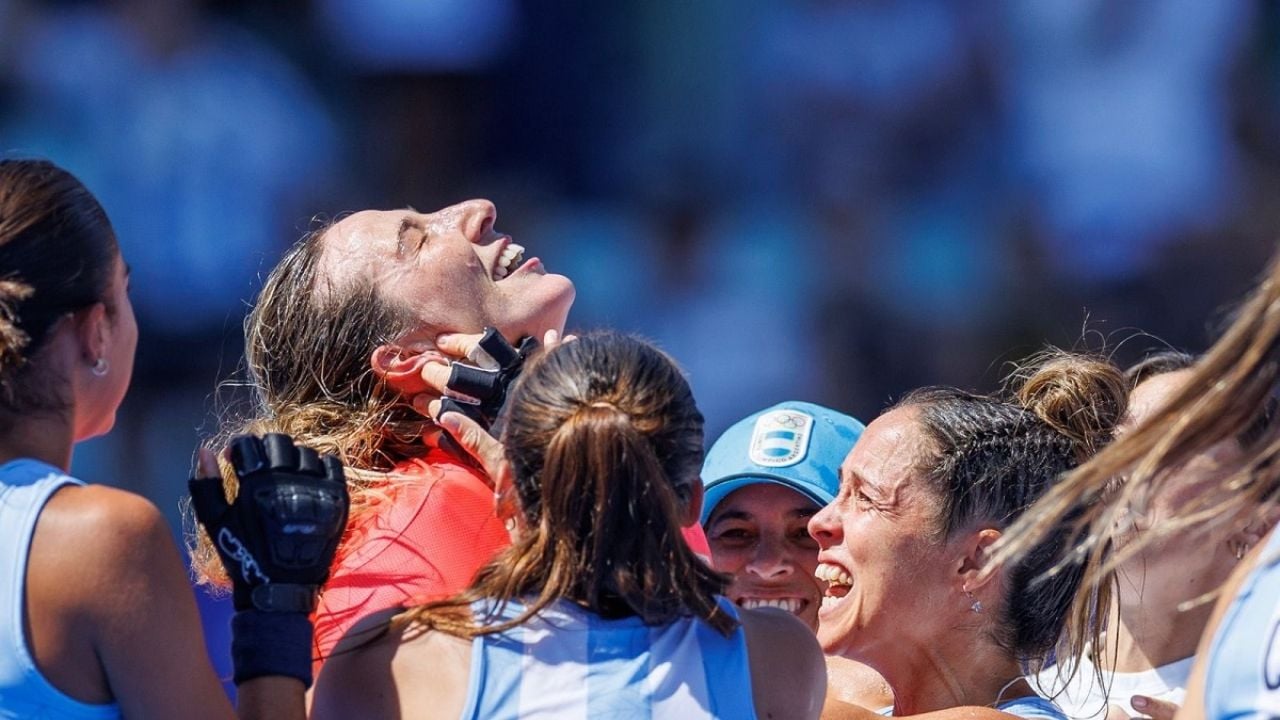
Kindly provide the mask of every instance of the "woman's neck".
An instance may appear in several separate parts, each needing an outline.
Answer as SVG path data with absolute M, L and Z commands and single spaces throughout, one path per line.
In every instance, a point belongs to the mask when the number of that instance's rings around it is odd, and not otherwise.
M 897 663 L 873 665 L 891 686 L 895 702 L 894 715 L 914 714 L 965 706 L 993 706 L 996 702 L 1023 696 L 1030 692 L 1017 663 L 980 632 L 945 646 L 936 643 L 918 644 L 908 650 L 897 644 L 889 652 Z
M 1213 609 L 1213 602 L 1205 602 L 1186 610 L 1178 609 L 1181 604 L 1194 600 L 1218 586 L 1222 580 L 1220 571 L 1213 568 L 1184 568 L 1177 573 L 1178 582 L 1162 586 L 1150 579 L 1144 582 L 1144 572 L 1122 570 L 1118 601 L 1114 602 L 1106 633 L 1106 651 L 1100 661 L 1104 669 L 1119 672 L 1139 672 L 1162 666 L 1193 655 Z
M 70 422 L 65 417 L 54 417 L 33 413 L 23 417 L 12 425 L 10 431 L 0 439 L 0 463 L 20 458 L 36 459 L 57 467 L 65 471 L 69 469 L 73 443 L 73 433 Z

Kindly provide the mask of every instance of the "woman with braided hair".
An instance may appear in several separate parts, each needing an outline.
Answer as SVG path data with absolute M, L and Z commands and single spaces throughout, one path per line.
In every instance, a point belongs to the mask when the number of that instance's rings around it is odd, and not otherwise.
M 460 413 L 445 413 L 439 421 L 481 458 L 512 506 L 513 544 L 481 569 L 467 589 L 455 597 L 418 606 L 394 618 L 374 616 L 364 622 L 384 633 L 371 639 L 357 631 L 332 656 L 318 678 L 312 708 L 314 720 L 352 717 L 405 720 L 441 717 L 580 720 L 599 717 L 672 718 L 817 718 L 826 681 L 822 656 L 810 630 L 795 616 L 776 609 L 742 610 L 722 596 L 729 579 L 705 565 L 684 542 L 680 528 L 698 519 L 702 500 L 703 421 L 686 382 L 672 360 L 646 342 L 604 332 L 560 345 L 533 361 L 517 381 L 508 402 L 501 446 Z
M 1110 363 L 1051 356 L 1037 367 L 1024 372 L 1015 398 L 982 396 L 947 388 L 916 390 L 870 424 L 841 466 L 841 485 L 836 499 L 812 518 L 808 529 L 820 546 L 816 575 L 828 584 L 819 614 L 818 639 L 826 652 L 866 663 L 880 673 L 893 689 L 894 705 L 879 712 L 896 716 L 931 713 L 930 717 L 1064 718 L 1053 703 L 1037 697 L 1023 677 L 1026 668 L 1040 665 L 1056 643 L 1080 577 L 1077 572 L 1063 572 L 1041 583 L 1032 582 L 1055 562 L 1063 537 L 1052 533 L 1022 561 L 992 564 L 991 549 L 1011 522 L 1045 492 L 1061 473 L 1077 465 L 1107 441 L 1124 412 L 1127 390 L 1122 374 Z M 839 717 L 874 717 L 873 711 L 844 708 Z

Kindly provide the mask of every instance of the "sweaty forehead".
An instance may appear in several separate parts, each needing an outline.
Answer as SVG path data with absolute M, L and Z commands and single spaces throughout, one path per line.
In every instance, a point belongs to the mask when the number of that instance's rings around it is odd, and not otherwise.
M 1130 431 L 1139 424 L 1159 411 L 1183 386 L 1193 373 L 1192 369 L 1183 369 L 1153 376 L 1142 382 L 1131 392 L 1129 412 L 1120 429 L 1122 433 Z
M 327 229 L 321 238 L 321 275 L 337 283 L 356 276 L 364 276 L 375 280 L 397 265 L 399 234 L 403 223 L 413 215 L 410 211 L 400 210 L 391 211 L 365 210 L 344 218 Z

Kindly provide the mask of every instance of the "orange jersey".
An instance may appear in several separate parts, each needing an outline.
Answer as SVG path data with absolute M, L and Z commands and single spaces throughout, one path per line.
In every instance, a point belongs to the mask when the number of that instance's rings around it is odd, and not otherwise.
M 394 470 L 400 476 L 373 490 L 381 496 L 373 507 L 353 517 L 315 612 L 314 671 L 356 621 L 370 613 L 391 607 L 408 606 L 451 596 L 468 587 L 476 571 L 510 542 L 506 529 L 494 512 L 494 494 L 482 474 L 443 449 L 433 447 L 422 457 L 403 461 Z

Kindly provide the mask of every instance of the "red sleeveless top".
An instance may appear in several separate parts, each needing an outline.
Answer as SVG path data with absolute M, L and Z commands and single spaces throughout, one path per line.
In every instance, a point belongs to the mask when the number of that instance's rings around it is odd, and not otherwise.
M 411 606 L 452 596 L 468 587 L 476 571 L 510 543 L 509 533 L 494 512 L 494 493 L 483 474 L 443 448 L 430 447 L 425 455 L 402 462 L 393 469 L 397 475 L 372 491 L 380 496 L 370 508 L 352 518 L 314 615 L 313 672 L 318 674 L 321 665 L 348 630 L 365 615 L 392 607 Z M 699 523 L 682 531 L 691 548 L 706 559 L 710 557 L 709 545 Z

